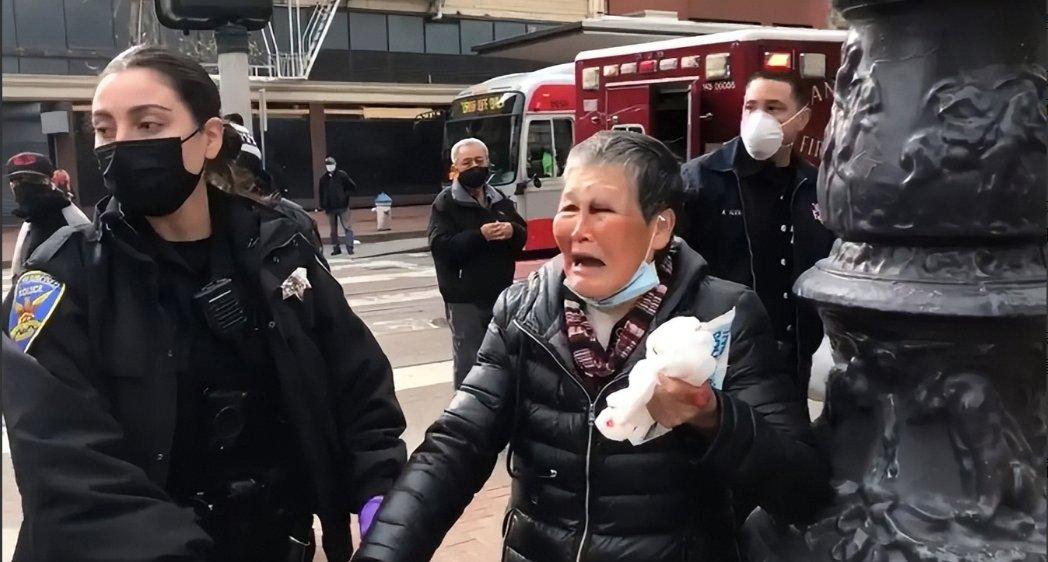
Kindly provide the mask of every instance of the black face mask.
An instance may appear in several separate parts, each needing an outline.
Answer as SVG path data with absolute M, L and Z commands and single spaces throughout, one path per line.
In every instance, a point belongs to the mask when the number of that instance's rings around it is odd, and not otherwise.
M 31 221 L 51 213 L 59 211 L 70 203 L 63 192 L 53 189 L 48 183 L 24 182 L 14 182 L 13 187 L 14 196 L 17 207 L 11 211 L 13 215 Z
M 165 216 L 177 211 L 194 191 L 203 172 L 194 174 L 186 170 L 183 162 L 182 145 L 201 130 L 197 130 L 184 140 L 178 137 L 116 142 L 96 148 L 94 152 L 106 187 L 120 204 L 123 211 L 130 215 L 141 215 L 154 217 Z
M 476 189 L 485 185 L 490 177 L 490 169 L 486 166 L 478 166 L 459 173 L 458 180 L 460 184 L 469 189 Z

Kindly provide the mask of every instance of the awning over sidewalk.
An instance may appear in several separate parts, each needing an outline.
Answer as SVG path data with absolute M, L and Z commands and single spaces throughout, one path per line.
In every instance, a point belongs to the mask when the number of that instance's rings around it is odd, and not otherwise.
M 675 13 L 646 11 L 643 16 L 602 16 L 579 21 L 514 37 L 475 46 L 474 51 L 482 55 L 538 61 L 553 64 L 573 61 L 577 53 L 588 50 L 642 43 L 678 37 L 699 35 L 759 27 L 755 25 L 713 22 L 699 22 L 677 19 Z

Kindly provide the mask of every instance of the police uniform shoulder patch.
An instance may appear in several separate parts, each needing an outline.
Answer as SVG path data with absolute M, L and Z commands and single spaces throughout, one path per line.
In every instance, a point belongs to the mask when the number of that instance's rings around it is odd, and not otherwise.
M 52 275 L 41 271 L 28 271 L 20 276 L 13 290 L 12 306 L 8 326 L 8 332 L 12 340 L 25 353 L 48 322 L 65 292 L 65 285 L 56 280 Z

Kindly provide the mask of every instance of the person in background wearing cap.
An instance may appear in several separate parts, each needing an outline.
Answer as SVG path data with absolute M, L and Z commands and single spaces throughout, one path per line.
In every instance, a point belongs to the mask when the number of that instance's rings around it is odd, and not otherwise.
M 274 184 L 273 179 L 262 166 L 262 154 L 251 133 L 243 124 L 243 118 L 238 114 L 233 113 L 223 117 L 229 126 L 240 136 L 241 144 L 240 152 L 231 165 L 233 185 L 229 186 L 229 191 L 255 200 L 275 210 L 295 222 L 304 236 L 315 246 L 318 256 L 323 257 L 322 242 L 316 222 L 300 205 L 283 197 L 282 190 Z
M 65 193 L 53 185 L 52 176 L 55 171 L 50 159 L 40 153 L 24 152 L 15 155 L 7 161 L 5 169 L 17 206 L 11 214 L 24 220 L 17 238 L 12 258 L 12 275 L 17 277 L 22 271 L 26 260 L 32 255 L 33 251 L 62 227 L 89 224 L 90 220 L 69 199 Z
M 331 255 L 340 255 L 341 251 L 338 238 L 338 226 L 341 222 L 346 237 L 347 254 L 352 255 L 354 251 L 354 235 L 352 230 L 351 213 L 349 206 L 350 193 L 356 189 L 356 184 L 345 171 L 337 169 L 337 161 L 329 155 L 325 160 L 326 171 L 319 180 L 319 194 L 321 207 L 328 217 L 330 226 L 330 235 L 333 248 Z

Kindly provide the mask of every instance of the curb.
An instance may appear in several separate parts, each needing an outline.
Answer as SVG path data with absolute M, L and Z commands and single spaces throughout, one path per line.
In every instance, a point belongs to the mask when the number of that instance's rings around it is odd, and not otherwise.
M 430 247 L 427 244 L 422 246 L 403 248 L 399 249 L 366 254 L 361 251 L 356 252 L 352 257 L 359 258 L 370 258 L 407 253 L 428 252 Z M 326 255 L 325 257 L 331 257 Z
M 365 233 L 358 235 L 354 232 L 354 238 L 364 243 L 371 243 L 386 242 L 414 238 L 423 238 L 427 237 L 427 230 L 419 230 L 417 231 L 395 231 L 381 232 Z M 330 238 L 322 237 L 325 244 L 331 244 Z

